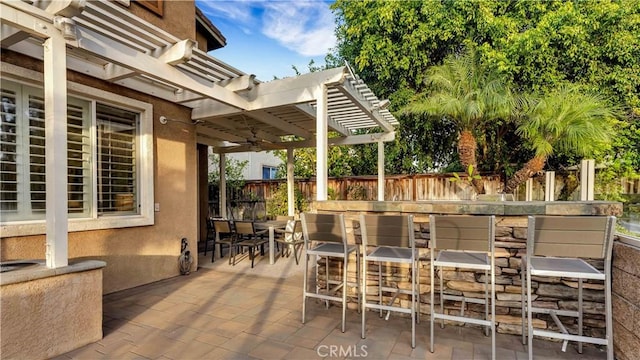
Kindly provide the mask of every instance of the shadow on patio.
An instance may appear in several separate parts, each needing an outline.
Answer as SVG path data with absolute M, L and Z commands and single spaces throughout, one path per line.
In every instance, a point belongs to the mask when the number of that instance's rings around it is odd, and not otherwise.
M 138 359 L 311 359 L 315 358 L 424 359 L 490 359 L 490 337 L 485 337 L 480 329 L 448 326 L 443 329 L 436 327 L 436 351 L 432 355 L 428 350 L 428 317 L 424 315 L 417 329 L 417 348 L 411 349 L 409 319 L 393 315 L 388 321 L 369 315 L 367 339 L 360 339 L 360 315 L 354 310 L 348 310 L 346 332 L 340 332 L 340 309 L 336 306 L 325 309 L 324 303 L 308 300 L 308 323 L 301 324 L 302 265 L 296 265 L 293 257 L 277 259 L 276 265 L 268 265 L 268 257 L 258 257 L 255 268 L 251 269 L 248 259 L 239 259 L 237 266 L 229 266 L 226 257 L 212 264 L 210 258 L 201 256 L 199 270 L 195 273 L 104 296 L 104 339 L 59 357 L 59 359 L 93 359 L 97 358 Z M 606 353 L 586 344 L 582 356 L 571 345 L 565 354 L 560 351 L 561 344 L 535 340 L 535 356 L 541 359 L 605 359 Z M 526 353 L 519 336 L 498 334 L 496 359 L 526 359 Z

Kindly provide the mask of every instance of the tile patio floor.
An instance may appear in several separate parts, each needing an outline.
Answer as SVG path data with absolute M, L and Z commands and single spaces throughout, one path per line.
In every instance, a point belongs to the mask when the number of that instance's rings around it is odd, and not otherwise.
M 104 320 L 103 326 L 104 338 L 100 341 L 63 355 L 57 359 L 314 359 L 322 358 L 412 359 L 488 359 L 490 355 L 490 337 L 484 337 L 480 329 L 446 326 L 444 330 L 436 327 L 435 353 L 428 352 L 428 317 L 424 316 L 417 326 L 417 348 L 410 348 L 410 320 L 393 314 L 387 322 L 373 314 L 367 317 L 368 332 L 366 339 L 360 339 L 360 318 L 356 311 L 347 310 L 346 333 L 340 332 L 340 308 L 334 305 L 327 310 L 323 304 L 310 299 L 307 304 L 307 324 L 301 324 L 301 305 L 302 265 L 296 266 L 293 257 L 278 259 L 275 265 L 268 265 L 268 257 L 257 258 L 255 268 L 250 269 L 248 259 L 243 259 L 234 267 L 228 265 L 226 258 L 211 264 L 210 259 L 201 256 L 200 265 L 207 267 L 187 276 L 182 276 L 104 296 L 103 304 Z M 571 342 L 566 353 L 560 352 L 560 344 L 534 340 L 536 359 L 606 359 L 606 353 L 586 344 L 583 355 L 578 354 Z M 526 353 L 519 336 L 497 334 L 497 359 L 526 359 Z M 330 353 L 331 346 L 341 347 L 346 353 Z

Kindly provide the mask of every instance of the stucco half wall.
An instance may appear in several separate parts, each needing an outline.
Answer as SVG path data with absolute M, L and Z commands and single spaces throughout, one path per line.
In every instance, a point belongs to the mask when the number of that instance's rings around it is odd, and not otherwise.
M 0 336 L 0 359 L 42 359 L 51 358 L 96 341 L 102 339 L 102 269 L 105 263 L 97 261 L 80 262 L 58 269 L 47 269 L 43 264 L 27 269 L 4 273 L 2 279 L 0 298 L 2 332 Z

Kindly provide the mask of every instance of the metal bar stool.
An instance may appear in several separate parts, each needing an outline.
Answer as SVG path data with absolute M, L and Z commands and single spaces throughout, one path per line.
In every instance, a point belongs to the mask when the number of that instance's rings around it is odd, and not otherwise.
M 524 343 L 524 314 L 527 313 L 528 352 L 529 359 L 533 359 L 533 348 L 532 343 L 534 335 L 563 340 L 562 351 L 566 351 L 568 341 L 578 341 L 578 352 L 582 353 L 582 342 L 607 346 L 607 359 L 614 360 L 611 291 L 611 259 L 616 218 L 612 216 L 529 216 L 528 221 L 527 252 L 521 268 L 521 276 L 526 279 L 526 310 L 522 301 L 523 345 Z M 534 307 L 532 300 L 532 276 L 541 277 L 564 277 L 578 279 L 578 310 L 551 309 Z M 604 281 L 606 329 L 606 338 L 583 336 L 583 280 L 595 280 Z M 536 312 L 550 315 L 560 332 L 533 329 L 532 316 Z M 578 335 L 570 334 L 564 324 L 560 321 L 559 316 L 576 317 L 578 322 Z M 604 259 L 604 271 L 598 270 L 581 258 Z M 522 296 L 524 300 L 525 281 L 522 281 Z
M 419 312 L 419 277 L 418 256 L 415 245 L 413 216 L 375 215 L 360 215 L 360 230 L 363 248 L 362 294 L 363 299 L 361 316 L 362 320 L 362 338 L 366 338 L 366 308 L 378 309 L 382 317 L 383 311 L 387 311 L 386 319 L 388 320 L 391 311 L 411 314 L 412 332 L 412 348 L 415 348 L 415 326 Z M 397 284 L 391 284 L 391 280 L 383 279 L 382 263 L 387 264 L 405 264 L 410 265 L 411 289 L 400 289 Z M 369 261 L 377 262 L 378 268 L 378 302 L 368 302 L 366 297 L 367 281 L 367 269 Z M 407 308 L 394 304 L 399 294 L 407 294 L 411 296 L 411 305 Z M 383 293 L 393 294 L 392 298 L 386 305 L 383 301 Z
M 342 320 L 341 331 L 345 332 L 346 309 L 347 303 L 347 290 L 348 284 L 347 279 L 349 255 L 355 252 L 356 260 L 356 278 L 359 279 L 360 259 L 359 249 L 358 245 L 348 245 L 344 219 L 344 215 L 302 213 L 301 217 L 305 252 L 305 267 L 303 285 L 302 323 L 305 323 L 307 297 L 325 300 L 328 307 L 328 301 L 338 301 L 342 303 Z M 340 258 L 343 262 L 341 277 L 340 281 L 330 279 L 330 270 L 329 261 L 330 257 Z M 308 291 L 308 281 L 309 259 L 311 255 L 315 256 L 315 279 L 316 287 L 315 291 Z M 326 288 L 324 292 L 320 292 L 321 287 L 318 281 L 318 260 L 321 256 L 326 258 L 325 268 Z M 360 306 L 360 295 L 359 282 L 356 281 L 358 300 L 358 309 Z M 335 295 L 340 289 L 342 295 Z M 336 285 L 332 289 L 331 285 Z
M 441 327 L 444 328 L 444 320 L 457 321 L 485 326 L 485 336 L 491 329 L 492 359 L 495 359 L 495 291 L 494 228 L 495 216 L 462 216 L 454 215 L 438 216 L 430 215 L 430 239 L 429 246 L 431 254 L 431 296 L 430 351 L 434 352 L 434 323 L 436 319 L 442 319 Z M 481 299 L 461 296 L 446 295 L 442 292 L 444 287 L 442 272 L 440 276 L 440 312 L 436 311 L 434 300 L 435 286 L 435 267 L 450 267 L 460 269 L 485 270 L 485 298 Z M 485 319 L 477 319 L 464 315 L 465 303 L 476 303 L 485 305 Z M 444 300 L 461 301 L 460 316 L 444 314 Z M 435 258 L 435 249 L 440 250 Z M 490 300 L 488 293 L 490 287 L 491 295 Z M 489 317 L 489 306 L 491 310 Z

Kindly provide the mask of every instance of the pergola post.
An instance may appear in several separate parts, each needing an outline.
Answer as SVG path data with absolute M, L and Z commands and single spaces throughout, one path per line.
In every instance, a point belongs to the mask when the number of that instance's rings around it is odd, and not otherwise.
M 288 212 L 288 216 L 295 216 L 295 198 L 294 185 L 295 187 L 294 178 L 294 148 L 288 148 L 287 151 L 287 196 Z
M 316 151 L 316 155 L 317 159 L 316 164 L 316 181 L 317 201 L 323 201 L 327 200 L 328 194 L 328 172 L 327 168 L 328 140 L 328 106 L 327 87 L 324 85 L 320 85 L 317 90 L 316 97 Z
M 226 157 L 224 153 L 219 153 L 219 172 L 220 176 L 219 183 L 219 206 L 220 216 L 223 218 L 227 218 L 227 208 L 226 203 L 227 205 L 226 192 Z
M 384 160 L 384 141 L 378 141 L 378 148 L 377 146 L 378 152 L 378 187 L 377 185 L 378 191 L 378 201 L 384 201 L 385 189 L 385 183 Z
M 44 41 L 44 91 L 45 113 L 45 135 L 46 147 L 45 154 L 46 166 L 45 170 L 46 182 L 46 265 L 50 268 L 64 267 L 68 265 L 68 206 L 67 175 L 67 88 L 66 65 L 66 42 L 60 34 L 54 34 Z
M 580 200 L 583 201 L 590 201 L 594 200 L 594 190 L 595 168 L 595 160 L 591 159 L 585 159 L 581 161 L 580 170 L 580 185 L 581 189 Z
M 555 199 L 555 172 L 553 171 L 547 171 L 545 174 L 545 201 L 554 201 Z
M 525 201 L 533 201 L 533 178 L 529 178 L 526 182 L 525 195 Z

